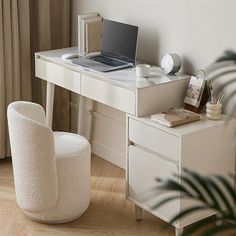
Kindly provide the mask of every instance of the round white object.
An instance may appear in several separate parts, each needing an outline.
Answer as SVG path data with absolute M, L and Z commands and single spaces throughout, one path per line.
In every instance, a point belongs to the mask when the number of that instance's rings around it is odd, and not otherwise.
M 139 77 L 148 77 L 150 75 L 151 67 L 150 65 L 146 64 L 139 64 L 137 65 L 136 66 L 136 75 Z
M 207 109 L 206 110 L 206 116 L 208 119 L 215 120 L 220 120 L 222 116 L 221 114 L 222 112 L 222 105 L 221 103 L 213 104 L 210 102 L 209 101 L 206 105 Z
M 173 74 L 179 71 L 181 67 L 181 58 L 176 54 L 166 54 L 162 57 L 161 62 L 161 67 L 164 73 L 167 74 Z

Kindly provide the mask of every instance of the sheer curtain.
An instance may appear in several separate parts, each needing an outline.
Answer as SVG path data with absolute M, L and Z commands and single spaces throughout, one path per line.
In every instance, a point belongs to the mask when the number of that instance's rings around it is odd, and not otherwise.
M 70 0 L 0 0 L 0 159 L 10 155 L 9 140 L 8 135 L 6 115 L 6 109 L 9 103 L 16 100 L 23 100 L 34 101 L 45 105 L 45 83 L 34 77 L 34 52 L 59 48 L 68 47 L 70 43 Z M 55 101 L 54 120 L 53 129 L 69 130 L 69 114 L 68 110 L 69 104 L 69 96 L 68 92 L 60 88 L 56 88 Z

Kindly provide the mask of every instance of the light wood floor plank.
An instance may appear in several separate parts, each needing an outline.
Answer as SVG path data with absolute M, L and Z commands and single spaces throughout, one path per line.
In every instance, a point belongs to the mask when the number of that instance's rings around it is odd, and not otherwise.
M 107 236 L 121 236 L 119 235 L 129 236 L 133 235 L 138 236 L 175 236 L 173 226 L 166 231 L 163 231 L 164 222 L 157 218 L 145 212 L 141 222 L 135 222 L 134 205 L 125 199 L 125 172 L 116 166 L 100 158 L 94 156 L 92 159 L 92 165 L 91 178 L 92 188 L 91 203 L 89 208 L 83 216 L 72 222 L 59 225 L 50 225 L 42 224 L 32 221 L 26 217 L 16 203 L 13 180 L 11 161 L 10 159 L 0 160 L 0 236 Z

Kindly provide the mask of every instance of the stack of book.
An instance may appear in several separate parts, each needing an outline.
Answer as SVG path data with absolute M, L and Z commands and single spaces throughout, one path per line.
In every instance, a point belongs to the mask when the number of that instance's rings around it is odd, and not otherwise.
M 78 51 L 79 55 L 82 55 L 86 53 L 95 52 L 100 51 L 101 44 L 102 24 L 102 17 L 100 17 L 98 13 L 90 13 L 86 14 L 80 15 L 78 17 Z
M 201 119 L 201 115 L 198 114 L 187 110 L 182 108 L 173 108 L 166 111 L 164 111 L 160 113 L 154 114 L 151 116 L 151 120 L 152 120 L 159 123 L 160 124 L 169 127 L 173 127 L 200 120 Z

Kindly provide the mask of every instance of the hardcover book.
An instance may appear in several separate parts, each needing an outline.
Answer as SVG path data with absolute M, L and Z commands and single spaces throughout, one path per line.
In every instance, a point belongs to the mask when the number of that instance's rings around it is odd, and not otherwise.
M 200 120 L 201 119 L 201 115 L 198 114 L 187 110 L 182 108 L 173 108 L 166 111 L 160 113 L 154 114 L 151 116 L 151 120 L 152 120 L 159 123 L 160 124 L 169 127 L 173 127 Z
M 95 52 L 101 51 L 101 46 L 102 28 L 102 17 L 98 17 L 100 16 L 89 19 L 85 19 L 85 26 L 86 24 L 85 31 L 86 31 L 85 38 L 86 45 L 85 49 L 86 53 Z
M 94 13 L 83 14 L 78 16 L 78 51 L 79 55 L 85 53 L 86 51 L 86 40 L 85 42 L 86 34 L 86 30 L 85 19 L 91 19 L 97 17 L 98 17 L 99 14 L 96 12 L 92 12 Z

